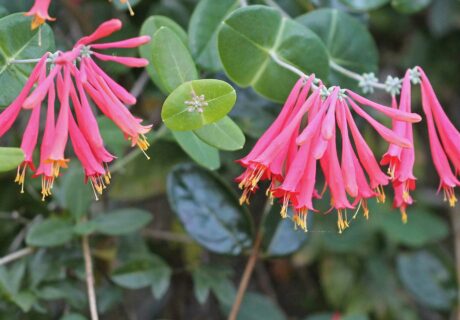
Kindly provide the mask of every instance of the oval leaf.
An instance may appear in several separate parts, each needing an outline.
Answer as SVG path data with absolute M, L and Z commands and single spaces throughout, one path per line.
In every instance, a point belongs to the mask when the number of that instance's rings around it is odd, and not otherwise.
M 345 13 L 336 9 L 320 9 L 298 17 L 296 21 L 309 28 L 315 32 L 324 42 L 328 51 L 331 61 L 341 66 L 358 73 L 373 72 L 377 72 L 378 66 L 378 51 L 375 42 L 366 27 L 356 19 Z M 329 81 L 333 84 L 354 89 L 357 89 L 357 82 L 331 69 L 329 76 Z
M 10 63 L 12 60 L 33 59 L 41 57 L 48 51 L 53 50 L 54 46 L 54 38 L 52 30 L 46 24 L 41 27 L 41 46 L 39 46 L 38 39 L 38 29 L 31 31 L 31 17 L 25 17 L 22 13 L 17 13 L 1 18 L 0 22 L 0 86 L 2 94 L 0 96 L 0 106 L 7 106 L 15 99 L 25 83 L 35 64 L 14 64 Z
M 280 205 L 274 205 L 269 213 L 265 218 L 263 222 L 264 234 L 264 242 L 263 240 L 264 253 L 268 256 L 282 256 L 291 254 L 297 251 L 305 244 L 308 239 L 308 233 L 304 232 L 301 230 L 296 230 L 293 222 L 288 219 L 282 219 L 279 214 L 280 210 Z M 308 227 L 310 228 L 312 224 L 313 215 L 309 213 L 308 220 Z M 292 216 L 293 212 L 289 208 L 289 216 Z
M 152 215 L 148 212 L 143 210 L 132 208 L 127 209 L 121 209 L 108 213 L 99 215 L 92 221 L 94 229 L 95 230 L 103 234 L 110 235 L 122 235 L 126 234 L 131 233 L 140 229 L 147 225 L 152 219 Z
M 195 165 L 189 164 L 183 164 L 176 167 L 170 172 L 167 185 L 168 197 L 171 206 L 178 216 L 190 236 L 203 246 L 213 252 L 238 255 L 251 246 L 252 240 L 251 225 L 248 215 L 239 205 L 237 200 L 222 183 L 218 178 L 209 172 Z
M 256 5 L 238 9 L 227 18 L 220 30 L 218 37 L 218 45 L 220 57 L 225 71 L 232 81 L 243 87 L 252 86 L 259 94 L 276 101 L 284 101 L 299 76 L 281 66 L 274 61 L 273 54 L 279 59 L 296 67 L 308 74 L 314 73 L 320 78 L 326 78 L 329 70 L 329 62 L 326 50 L 320 39 L 310 30 L 291 20 L 282 17 L 278 10 L 264 6 Z
M 70 221 L 64 219 L 58 218 L 50 218 L 33 225 L 29 230 L 26 239 L 26 243 L 31 246 L 42 247 L 51 247 L 65 244 L 72 239 L 73 235 L 73 226 Z
M 166 27 L 161 27 L 154 35 L 152 41 L 152 46 L 151 61 L 158 74 L 159 81 L 163 84 L 160 86 L 165 89 L 168 94 L 175 90 L 178 86 L 187 81 L 198 79 L 198 73 L 194 62 L 188 49 L 174 31 Z
M 392 0 L 391 3 L 394 9 L 402 13 L 409 14 L 411 14 L 420 11 L 424 9 L 429 5 L 430 5 L 432 1 L 430 0 Z
M 204 142 L 200 139 L 191 131 L 171 131 L 174 137 L 182 149 L 195 161 L 199 164 L 211 170 L 219 169 L 220 163 L 220 158 L 218 150 L 212 147 Z
M 236 101 L 236 93 L 232 86 L 224 81 L 213 79 L 205 79 L 187 82 L 179 86 L 166 100 L 163 106 L 162 113 L 162 118 L 166 126 L 170 129 L 184 131 L 197 129 L 214 122 L 224 117 L 232 108 Z
M 420 251 L 409 254 L 402 254 L 398 256 L 397 264 L 397 268 L 399 276 L 404 285 L 417 300 L 423 304 L 432 308 L 443 310 L 452 310 L 455 297 L 456 296 L 454 288 L 447 289 L 446 285 L 453 282 L 452 276 L 438 258 L 426 251 Z
M 343 3 L 354 10 L 365 11 L 376 9 L 383 6 L 389 2 L 391 0 L 339 0 Z
M 24 159 L 24 154 L 21 148 L 8 148 L 0 147 L 0 172 L 3 172 L 8 171 L 14 169 L 20 165 Z
M 194 131 L 197 136 L 206 143 L 216 148 L 223 150 L 232 151 L 242 149 L 245 143 L 245 137 L 243 133 L 236 123 L 230 118 L 227 116 L 217 122 L 212 123 Z
M 140 35 L 145 35 L 149 36 L 153 38 L 156 32 L 162 27 L 166 27 L 170 30 L 175 33 L 184 45 L 187 45 L 187 35 L 183 28 L 170 18 L 162 16 L 152 16 L 143 23 L 140 31 Z M 168 93 L 168 90 L 164 86 L 160 79 L 158 74 L 152 63 L 151 63 L 145 68 L 153 81 L 164 93 Z M 142 57 L 152 62 L 153 56 L 153 46 L 152 41 L 140 47 L 139 49 L 141 57 Z
M 238 6 L 239 2 L 238 0 L 221 0 L 217 1 L 213 0 L 201 0 L 196 7 L 192 15 L 189 26 L 189 42 L 191 51 L 198 64 L 205 69 L 212 71 L 217 71 L 221 69 L 221 64 L 219 58 L 217 46 L 217 35 L 223 19 Z

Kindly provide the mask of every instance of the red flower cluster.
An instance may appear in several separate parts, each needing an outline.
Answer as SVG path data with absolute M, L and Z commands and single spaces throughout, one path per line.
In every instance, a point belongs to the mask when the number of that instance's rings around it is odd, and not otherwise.
M 367 106 L 407 126 L 421 120 L 420 116 L 409 111 L 384 106 L 371 101 L 349 90 L 342 90 L 338 87 L 325 88 L 319 80 L 315 86 L 314 75 L 307 79 L 300 79 L 293 88 L 279 116 L 258 141 L 250 153 L 238 162 L 247 169 L 237 180 L 243 192 L 240 203 L 248 203 L 250 194 L 256 191 L 259 180 L 271 180 L 267 193 L 271 198 L 279 198 L 282 204 L 281 215 L 287 218 L 287 209 L 290 205 L 295 212 L 292 218 L 297 226 L 307 231 L 307 211 L 316 211 L 313 204 L 313 199 L 321 197 L 328 188 L 330 193 L 331 205 L 338 213 L 337 225 L 340 233 L 348 226 L 347 209 L 352 209 L 359 205 L 364 211 L 365 216 L 368 216 L 367 199 L 376 197 L 382 203 L 386 198 L 382 187 L 390 182 L 390 177 L 382 172 L 373 153 L 360 132 L 352 116 L 352 110 L 369 123 L 380 135 L 385 140 L 404 151 L 413 149 L 410 136 L 402 136 L 384 126 L 362 109 L 360 105 Z M 320 193 L 316 187 L 318 162 L 325 181 L 324 190 Z M 340 160 L 337 145 L 339 140 L 341 144 L 341 155 Z
M 50 196 L 54 181 L 59 176 L 60 168 L 67 167 L 68 159 L 64 156 L 69 136 L 72 143 L 75 154 L 83 166 L 86 178 L 91 184 L 97 197 L 111 180 L 108 165 L 114 158 L 105 148 L 94 113 L 90 104 L 90 98 L 102 113 L 114 122 L 131 142 L 133 146 L 138 145 L 142 151 L 147 150 L 149 145 L 144 135 L 151 130 L 151 126 L 141 125 L 142 120 L 133 116 L 125 105 L 132 105 L 136 103 L 136 98 L 106 74 L 95 62 L 92 57 L 105 61 L 112 61 L 131 67 L 145 67 L 148 63 L 147 59 L 111 56 L 93 51 L 114 48 L 134 48 L 146 43 L 151 39 L 145 36 L 109 43 L 94 43 L 100 39 L 104 38 L 121 29 L 122 25 L 120 20 L 113 19 L 101 24 L 94 33 L 79 40 L 72 50 L 53 54 L 47 53 L 40 59 L 19 95 L 0 115 L 0 138 L 11 128 L 21 110 L 31 114 L 23 136 L 21 147 L 25 154 L 25 159 L 18 169 L 16 180 L 23 188 L 27 167 L 36 172 L 35 177 L 42 176 L 42 197 Z M 33 153 L 38 141 L 42 103 L 47 99 L 46 123 L 41 143 L 39 168 L 35 169 L 33 158 Z M 61 105 L 56 119 L 55 115 L 55 105 L 57 101 Z

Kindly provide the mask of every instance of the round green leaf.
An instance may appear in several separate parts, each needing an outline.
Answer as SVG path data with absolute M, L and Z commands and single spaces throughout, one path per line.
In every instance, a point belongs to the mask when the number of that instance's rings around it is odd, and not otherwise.
M 421 303 L 429 307 L 441 310 L 452 310 L 456 294 L 454 287 L 449 288 L 445 285 L 452 283 L 453 279 L 446 268 L 438 258 L 426 251 L 419 251 L 411 254 L 402 254 L 398 256 L 397 265 L 398 274 L 406 289 Z
M 326 50 L 320 39 L 310 30 L 287 18 L 283 18 L 278 10 L 264 6 L 256 5 L 238 9 L 227 18 L 220 30 L 218 37 L 218 45 L 220 57 L 225 71 L 232 81 L 243 87 L 251 86 L 260 94 L 270 99 L 278 101 L 284 101 L 299 76 L 281 66 L 275 62 L 273 55 L 284 62 L 294 66 L 308 74 L 314 73 L 320 78 L 326 78 L 329 70 L 329 62 Z
M 301 230 L 296 230 L 293 222 L 288 219 L 282 219 L 279 214 L 280 210 L 280 205 L 274 205 L 269 213 L 265 218 L 263 222 L 264 234 L 263 249 L 264 247 L 264 254 L 268 256 L 282 256 L 291 254 L 297 251 L 305 244 L 308 239 L 308 233 L 304 232 Z M 311 227 L 313 218 L 312 213 L 308 217 L 308 226 Z M 289 209 L 289 216 L 292 216 L 293 212 Z
M 31 31 L 31 17 L 25 17 L 22 13 L 18 13 L 9 15 L 0 19 L 0 86 L 2 94 L 0 96 L 0 106 L 8 106 L 16 97 L 22 88 L 33 68 L 35 64 L 11 64 L 11 60 L 32 59 L 42 57 L 46 52 L 54 49 L 54 38 L 52 30 L 46 24 L 41 27 L 41 32 L 42 42 L 40 47 L 38 41 L 38 29 Z
M 206 143 L 218 149 L 223 150 L 232 151 L 242 149 L 245 143 L 245 137 L 243 133 L 236 123 L 230 118 L 227 116 L 217 122 L 212 123 L 194 131 L 197 136 Z
M 180 146 L 194 161 L 203 166 L 211 170 L 217 169 L 220 165 L 220 158 L 218 150 L 199 139 L 193 131 L 173 131 L 172 133 L 174 137 Z
M 189 42 L 191 51 L 198 64 L 205 69 L 212 71 L 217 71 L 221 69 L 221 64 L 219 58 L 217 46 L 217 36 L 222 20 L 239 5 L 239 0 L 221 0 L 217 1 L 213 0 L 201 0 L 196 7 L 191 17 L 189 28 Z
M 183 164 L 175 167 L 169 174 L 167 187 L 169 203 L 181 221 L 189 235 L 202 245 L 213 252 L 237 255 L 251 246 L 252 240 L 251 224 L 248 215 L 239 205 L 237 200 L 216 176 L 198 166 L 191 164 Z
M 152 44 L 151 61 L 158 74 L 158 78 L 161 83 L 161 87 L 164 88 L 167 93 L 170 93 L 179 86 L 185 82 L 197 79 L 198 77 L 198 73 L 194 62 L 188 49 L 184 44 L 176 33 L 167 27 L 162 27 L 153 35 Z
M 140 31 L 140 35 L 145 35 L 149 36 L 153 38 L 156 32 L 162 27 L 166 27 L 176 34 L 183 44 L 187 46 L 187 35 L 183 28 L 170 18 L 162 16 L 151 16 L 144 22 L 142 26 Z M 150 63 L 146 68 L 146 69 L 154 83 L 165 93 L 168 93 L 168 91 L 164 86 L 159 77 L 159 76 L 152 63 Z M 139 49 L 141 57 L 142 57 L 152 62 L 153 56 L 153 48 L 152 41 L 140 47 Z
M 110 235 L 122 235 L 126 234 L 131 233 L 140 229 L 147 225 L 152 219 L 152 215 L 148 212 L 143 210 L 132 208 L 127 209 L 120 209 L 112 212 L 99 215 L 92 221 L 94 229 L 99 232 L 103 234 Z
M 170 129 L 184 131 L 197 129 L 223 118 L 232 108 L 236 101 L 236 93 L 232 86 L 225 82 L 220 80 L 210 79 L 205 79 L 187 82 L 179 86 L 166 100 L 163 106 L 162 113 L 162 118 L 166 126 Z
M 51 247 L 65 244 L 72 239 L 73 235 L 73 226 L 71 222 L 67 220 L 59 218 L 50 218 L 33 225 L 29 230 L 26 239 L 26 243 L 31 246 L 42 247 Z
M 24 154 L 21 148 L 8 148 L 0 147 L 0 172 L 3 172 L 8 171 L 14 169 L 20 165 L 24 159 Z
M 402 13 L 409 14 L 414 13 L 420 11 L 424 9 L 429 5 L 430 5 L 432 1 L 430 0 L 392 0 L 391 3 L 394 9 Z
M 169 287 L 171 274 L 171 269 L 161 257 L 151 254 L 148 255 L 148 256 L 134 260 L 128 262 L 115 270 L 111 277 L 114 282 L 123 288 L 134 289 L 138 289 L 150 286 L 152 286 L 152 290 L 156 298 L 161 298 Z
M 383 6 L 389 2 L 391 0 L 339 0 L 343 3 L 354 10 L 365 11 L 376 9 Z
M 349 70 L 359 73 L 377 72 L 378 66 L 378 51 L 375 43 L 371 35 L 365 26 L 361 22 L 344 12 L 334 9 L 319 9 L 298 17 L 296 21 L 312 30 L 322 39 L 326 46 L 331 61 Z M 331 68 L 329 76 L 329 81 L 334 84 L 349 88 L 356 89 L 358 85 L 356 81 L 345 76 Z

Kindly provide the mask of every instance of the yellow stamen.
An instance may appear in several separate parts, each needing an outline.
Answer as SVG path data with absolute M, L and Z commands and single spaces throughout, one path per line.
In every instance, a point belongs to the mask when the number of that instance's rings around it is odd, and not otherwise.
M 299 227 L 305 232 L 308 232 L 307 218 L 308 212 L 306 209 L 301 209 L 294 214 L 293 219 L 293 220 L 295 224 L 294 226 L 296 230 L 298 226 Z
M 41 190 L 42 197 L 42 201 L 45 201 L 46 197 L 50 196 L 52 193 L 51 191 L 53 187 L 54 183 L 54 177 L 42 176 L 42 192 Z
M 34 15 L 34 17 L 31 24 L 31 30 L 34 30 L 39 27 L 43 24 L 45 23 L 45 19 L 38 15 Z
M 443 188 L 444 192 L 444 201 L 448 201 L 450 207 L 455 207 L 457 200 L 454 190 L 452 187 L 445 187 Z
M 289 196 L 287 193 L 283 198 L 283 204 L 280 212 L 282 219 L 287 218 L 288 215 L 287 212 L 289 204 Z
M 405 207 L 401 207 L 400 209 L 401 213 L 401 219 L 403 224 L 406 224 L 408 220 L 408 215 L 407 217 L 406 209 Z
M 137 145 L 146 157 L 149 161 L 150 159 L 150 158 L 145 151 L 147 151 L 150 146 L 150 145 L 145 136 L 141 134 L 138 139 L 136 145 L 137 143 Z
M 380 203 L 385 203 L 386 197 L 385 192 L 382 185 L 378 185 L 376 189 L 374 190 L 377 194 L 377 202 Z
M 16 184 L 17 182 L 21 187 L 21 193 L 24 193 L 24 188 L 26 172 L 28 166 L 29 165 L 25 162 L 18 166 L 17 173 L 15 180 Z
M 337 224 L 339 232 L 340 235 L 343 231 L 344 230 L 349 227 L 348 222 L 347 220 L 342 217 L 342 209 L 338 209 L 337 211 L 338 213 L 338 217 Z

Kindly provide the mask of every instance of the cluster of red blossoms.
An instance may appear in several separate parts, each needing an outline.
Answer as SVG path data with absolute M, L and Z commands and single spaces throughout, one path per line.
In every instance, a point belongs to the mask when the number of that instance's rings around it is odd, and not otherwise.
M 337 225 L 340 233 L 349 226 L 347 210 L 351 209 L 362 208 L 366 219 L 369 213 L 367 202 L 369 198 L 376 198 L 378 202 L 385 202 L 384 186 L 392 182 L 395 193 L 394 206 L 400 208 L 403 221 L 407 221 L 406 208 L 413 200 L 408 192 L 415 189 L 415 179 L 413 172 L 415 158 L 413 144 L 412 124 L 421 121 L 421 116 L 411 112 L 411 82 L 421 82 L 423 103 L 423 107 L 426 117 L 433 159 L 436 168 L 441 178 L 441 185 L 450 204 L 454 206 L 456 199 L 452 188 L 460 184 L 456 177 L 460 163 L 460 136 L 442 109 L 426 76 L 420 67 L 407 72 L 403 81 L 399 104 L 394 97 L 392 108 L 371 101 L 349 90 L 343 90 L 338 87 L 327 88 L 313 76 L 300 79 L 293 88 L 278 117 L 257 142 L 249 154 L 238 161 L 246 170 L 237 179 L 243 192 L 239 203 L 249 203 L 249 196 L 258 189 L 258 181 L 267 180 L 271 181 L 266 193 L 271 199 L 278 198 L 282 205 L 281 214 L 283 218 L 288 216 L 288 207 L 292 207 L 294 213 L 292 219 L 296 225 L 307 232 L 307 215 L 309 211 L 317 212 L 313 204 L 313 199 L 320 199 L 328 189 L 331 201 L 331 211 L 336 208 L 338 215 Z M 353 117 L 352 111 L 366 120 L 390 146 L 380 163 L 389 165 L 388 174 L 383 173 L 371 149 L 363 137 Z M 360 106 L 367 106 L 392 119 L 393 123 L 392 130 L 381 124 Z M 325 183 L 323 190 L 319 192 L 316 186 L 319 174 L 318 161 Z M 451 170 L 449 159 L 457 169 L 455 175 Z M 341 155 L 340 160 L 337 144 L 340 144 Z
M 91 99 L 102 113 L 114 122 L 131 142 L 133 146 L 138 145 L 142 151 L 148 150 L 149 145 L 144 135 L 151 130 L 151 126 L 141 125 L 142 120 L 132 115 L 126 106 L 135 104 L 137 99 L 104 72 L 95 62 L 92 57 L 105 61 L 112 61 L 131 67 L 143 67 L 149 64 L 147 60 L 139 58 L 111 56 L 93 51 L 114 48 L 135 48 L 148 42 L 151 38 L 144 36 L 108 43 L 94 43 L 121 29 L 122 25 L 120 20 L 114 19 L 101 24 L 94 33 L 79 40 L 71 51 L 64 52 L 48 53 L 43 56 L 35 67 L 20 94 L 0 115 L 0 138 L 10 129 L 21 111 L 30 114 L 21 145 L 26 158 L 18 168 L 16 180 L 23 188 L 27 169 L 34 171 L 34 177 L 42 177 L 42 194 L 43 198 L 51 194 L 55 178 L 59 176 L 60 168 L 66 168 L 69 160 L 64 156 L 69 136 L 75 153 L 81 163 L 87 179 L 92 186 L 97 197 L 109 183 L 111 177 L 107 166 L 115 157 L 106 150 L 98 126 L 95 115 L 90 104 Z M 34 168 L 33 153 L 38 141 L 42 105 L 46 99 L 47 105 L 45 126 L 40 149 L 40 162 L 38 168 Z M 60 106 L 56 117 L 55 104 Z

